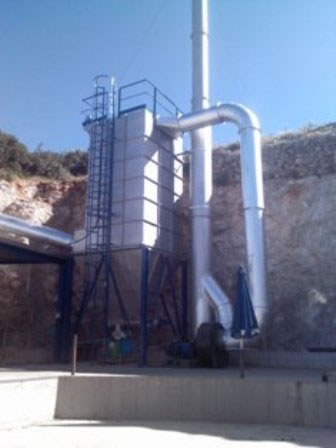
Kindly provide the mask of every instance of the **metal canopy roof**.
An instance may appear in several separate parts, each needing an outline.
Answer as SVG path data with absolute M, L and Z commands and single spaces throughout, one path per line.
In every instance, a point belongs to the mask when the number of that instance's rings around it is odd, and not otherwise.
M 30 246 L 7 240 L 0 240 L 0 264 L 58 264 L 62 264 L 70 258 L 71 258 L 71 254 L 61 254 L 49 252 L 44 252 L 40 250 L 35 249 Z

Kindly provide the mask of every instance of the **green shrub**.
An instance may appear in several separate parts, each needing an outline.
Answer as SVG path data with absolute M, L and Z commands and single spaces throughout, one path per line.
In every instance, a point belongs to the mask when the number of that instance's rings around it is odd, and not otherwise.
M 28 168 L 29 171 L 30 163 L 30 156 L 28 151 L 26 147 L 21 143 L 13 136 L 0 132 L 0 170 L 15 174 L 21 177 Z
M 75 151 L 68 152 L 62 155 L 63 160 L 62 162 L 64 167 L 74 176 L 82 176 L 87 174 L 88 166 L 88 153 L 80 150 L 73 150 Z
M 37 176 L 51 179 L 64 180 L 78 176 L 83 176 L 87 174 L 88 159 L 86 151 L 76 150 L 64 153 L 42 150 L 40 146 L 33 152 L 29 152 L 25 145 L 20 142 L 13 136 L 0 131 L 0 179 L 10 180 L 14 177 L 24 177 Z

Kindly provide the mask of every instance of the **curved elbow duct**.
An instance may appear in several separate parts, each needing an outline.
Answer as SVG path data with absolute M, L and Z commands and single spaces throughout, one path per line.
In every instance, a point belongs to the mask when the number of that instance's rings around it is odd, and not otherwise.
M 30 238 L 36 239 L 44 242 L 51 243 L 63 246 L 71 246 L 73 242 L 73 237 L 69 234 L 49 227 L 32 224 L 24 220 L 4 214 L 0 214 L 0 229 L 5 231 Z
M 232 308 L 230 300 L 216 281 L 210 274 L 205 274 L 202 278 L 201 283 L 207 298 L 209 299 L 210 304 L 214 310 L 217 322 L 220 322 L 225 330 L 224 337 L 227 341 L 231 336 L 230 331 L 232 324 Z
M 158 125 L 173 134 L 186 132 L 205 127 L 225 122 L 231 122 L 238 126 L 239 130 L 241 147 L 241 175 L 247 249 L 248 268 L 252 299 L 259 324 L 262 324 L 267 307 L 265 250 L 264 237 L 264 203 L 261 156 L 261 141 L 259 121 L 255 114 L 247 108 L 239 104 L 233 104 L 229 103 L 177 117 L 158 120 Z M 226 296 L 212 277 L 209 271 L 202 274 L 202 285 L 210 299 L 220 321 L 225 328 L 231 327 L 232 311 Z M 201 252 L 198 256 L 203 256 Z

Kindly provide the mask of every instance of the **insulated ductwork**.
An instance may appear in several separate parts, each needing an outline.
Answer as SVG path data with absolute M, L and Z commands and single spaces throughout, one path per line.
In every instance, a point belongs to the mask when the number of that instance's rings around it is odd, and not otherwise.
M 210 271 L 211 247 L 210 201 L 212 194 L 212 127 L 195 127 L 191 133 L 192 154 L 191 163 L 191 189 L 192 241 L 192 291 L 193 302 L 192 311 L 193 333 L 195 334 L 202 323 L 211 322 L 213 315 L 202 284 L 202 278 L 204 274 Z M 209 45 L 208 0 L 191 0 L 192 7 L 192 113 L 209 108 Z
M 263 218 L 264 206 L 261 153 L 261 141 L 259 121 L 255 114 L 244 106 L 237 104 L 223 104 L 215 107 L 174 118 L 160 119 L 157 125 L 174 135 L 178 135 L 182 133 L 225 122 L 231 122 L 238 126 L 240 135 L 241 167 L 242 188 L 247 248 L 248 268 L 252 298 L 259 324 L 263 322 L 264 316 L 267 309 L 264 228 Z M 228 332 L 231 326 L 232 314 L 230 303 L 226 295 L 212 277 L 209 265 L 207 270 L 203 272 L 200 279 L 203 290 L 209 298 L 220 322 Z M 210 248 L 207 244 L 208 253 L 202 252 L 202 227 L 198 228 L 199 217 L 207 220 L 207 226 L 210 226 L 209 195 L 205 208 L 197 207 L 198 213 L 192 215 L 194 230 L 194 236 L 198 235 L 199 240 L 193 238 L 193 242 L 196 246 L 193 251 L 193 256 L 209 258 Z M 196 166 L 192 163 L 193 177 L 197 182 L 199 169 L 207 184 L 207 172 L 208 166 Z M 195 151 L 200 151 L 200 148 L 192 148 L 192 159 Z M 203 322 L 199 320 L 195 322 L 198 327 Z M 192 203 L 194 208 L 194 197 Z
M 259 324 L 263 322 L 264 315 L 267 308 L 263 216 L 264 205 L 261 161 L 260 132 L 258 119 L 249 109 L 237 104 L 226 104 L 209 108 L 209 51 L 208 0 L 192 0 L 192 112 L 176 118 L 158 120 L 158 125 L 175 136 L 191 131 L 191 205 L 192 227 L 193 317 L 193 333 L 195 337 L 199 327 L 204 323 L 211 322 L 212 318 L 209 302 L 216 315 L 216 320 L 222 324 L 226 331 L 227 342 L 232 320 L 231 303 L 211 274 L 211 219 L 210 202 L 212 195 L 212 149 L 211 126 L 224 122 L 230 122 L 238 125 L 241 141 L 241 158 L 242 184 L 245 220 L 249 275 L 252 297 Z
M 202 282 L 201 283 L 204 291 L 213 309 L 214 309 L 216 321 L 222 324 L 223 328 L 227 330 L 231 328 L 232 324 L 232 308 L 230 300 L 221 288 L 213 277 L 209 274 L 205 274 L 202 278 Z M 226 338 L 230 337 L 226 334 Z
M 40 226 L 32 224 L 24 220 L 3 214 L 0 214 L 0 229 L 8 232 L 49 243 L 51 243 L 63 246 L 70 246 L 73 242 L 73 238 L 70 234 L 48 227 L 44 226 Z

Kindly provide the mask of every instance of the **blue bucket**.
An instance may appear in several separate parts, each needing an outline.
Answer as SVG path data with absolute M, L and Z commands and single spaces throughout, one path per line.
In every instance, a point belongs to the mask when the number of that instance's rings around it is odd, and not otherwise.
M 120 354 L 125 355 L 130 354 L 134 352 L 134 345 L 131 339 L 127 338 L 124 338 L 119 341 L 119 348 Z

